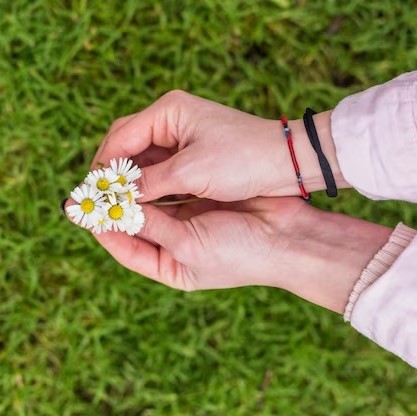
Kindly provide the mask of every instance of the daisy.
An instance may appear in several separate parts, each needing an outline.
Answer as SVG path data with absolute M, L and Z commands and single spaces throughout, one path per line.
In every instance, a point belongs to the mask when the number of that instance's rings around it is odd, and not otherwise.
M 127 234 L 131 235 L 132 236 L 139 233 L 143 226 L 145 221 L 145 217 L 141 206 L 137 204 L 135 204 L 135 205 L 131 207 L 131 221 L 126 229 Z
M 139 178 L 142 174 L 141 169 L 135 165 L 132 168 L 133 161 L 127 158 L 119 158 L 118 164 L 116 159 L 112 159 L 110 162 L 111 169 L 114 173 L 118 175 L 117 181 L 124 186 L 128 182 L 132 182 Z
M 97 222 L 93 227 L 92 232 L 96 234 L 100 234 L 106 232 L 110 229 L 110 225 L 109 221 L 105 218 L 105 216 L 100 217 Z
M 100 234 L 112 230 L 125 232 L 130 235 L 136 235 L 144 225 L 145 217 L 142 211 L 142 207 L 135 202 L 142 196 L 135 181 L 143 174 L 138 166 L 134 165 L 132 160 L 120 158 L 118 162 L 114 159 L 110 161 L 111 167 L 95 170 L 89 173 L 85 179 L 83 184 L 75 188 L 71 193 L 71 197 L 75 200 L 76 204 L 66 208 L 68 215 L 72 217 L 73 222 L 91 230 L 94 234 Z
M 95 170 L 89 173 L 85 179 L 84 182 L 92 187 L 95 191 L 104 193 L 105 194 L 116 192 L 120 192 L 124 191 L 123 186 L 117 181 L 118 175 L 110 169 L 106 168 L 107 169 L 101 169 Z
M 105 212 L 105 217 L 109 224 L 109 230 L 113 229 L 115 231 L 126 231 L 132 221 L 133 216 L 133 212 L 128 200 L 120 201 L 117 199 L 116 195 L 112 194 L 108 194 L 108 202 L 106 202 L 104 206 Z
M 66 212 L 73 218 L 73 222 L 80 225 L 84 228 L 90 228 L 95 225 L 100 218 L 103 217 L 103 210 L 105 202 L 102 193 L 98 192 L 91 187 L 83 183 L 80 187 L 76 187 L 71 193 L 71 197 L 78 203 L 66 208 Z
M 119 194 L 120 200 L 128 200 L 129 203 L 135 203 L 135 200 L 143 196 L 144 195 L 140 193 L 138 188 L 136 184 L 134 183 L 128 183 L 123 187 L 125 188 L 125 192 Z

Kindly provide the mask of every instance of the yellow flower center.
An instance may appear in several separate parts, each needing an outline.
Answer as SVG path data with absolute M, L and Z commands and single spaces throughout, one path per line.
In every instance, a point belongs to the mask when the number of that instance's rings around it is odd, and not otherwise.
M 115 220 L 119 220 L 123 215 L 123 208 L 119 205 L 113 205 L 109 210 L 108 212 L 111 219 Z
M 126 184 L 127 180 L 125 176 L 122 175 L 121 174 L 117 180 L 117 182 L 119 182 L 123 187 Z
M 125 194 L 127 196 L 129 203 L 131 203 L 133 199 L 132 193 L 129 191 Z
M 95 207 L 93 200 L 89 198 L 87 198 L 83 200 L 80 205 L 82 211 L 87 214 L 91 213 L 94 209 L 94 205 Z
M 109 189 L 110 183 L 108 179 L 104 178 L 100 178 L 97 182 L 97 188 L 102 191 L 105 191 Z

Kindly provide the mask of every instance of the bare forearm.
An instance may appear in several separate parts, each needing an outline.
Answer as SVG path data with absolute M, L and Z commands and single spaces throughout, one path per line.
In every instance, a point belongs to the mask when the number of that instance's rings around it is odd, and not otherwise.
M 300 237 L 289 249 L 298 261 L 295 265 L 293 275 L 288 277 L 281 287 L 305 299 L 339 313 L 343 313 L 354 284 L 359 278 L 363 270 L 387 241 L 392 231 L 390 228 L 340 214 L 325 212 L 312 208 L 312 215 L 304 220 L 304 224 L 300 228 Z

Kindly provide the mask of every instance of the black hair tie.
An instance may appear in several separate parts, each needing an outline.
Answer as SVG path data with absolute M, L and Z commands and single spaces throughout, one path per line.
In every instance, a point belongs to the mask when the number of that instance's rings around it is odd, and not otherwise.
M 304 124 L 311 144 L 316 153 L 322 172 L 326 185 L 326 192 L 329 197 L 336 197 L 338 193 L 334 177 L 330 166 L 322 150 L 313 119 L 313 115 L 317 113 L 310 108 L 306 108 L 303 118 Z

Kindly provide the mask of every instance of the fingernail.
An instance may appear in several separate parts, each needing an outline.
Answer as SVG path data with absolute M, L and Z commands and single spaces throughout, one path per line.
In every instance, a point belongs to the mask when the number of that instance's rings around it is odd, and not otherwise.
M 62 200 L 60 204 L 60 208 L 63 214 L 66 216 L 65 207 L 65 205 L 68 200 L 68 198 L 66 198 Z

